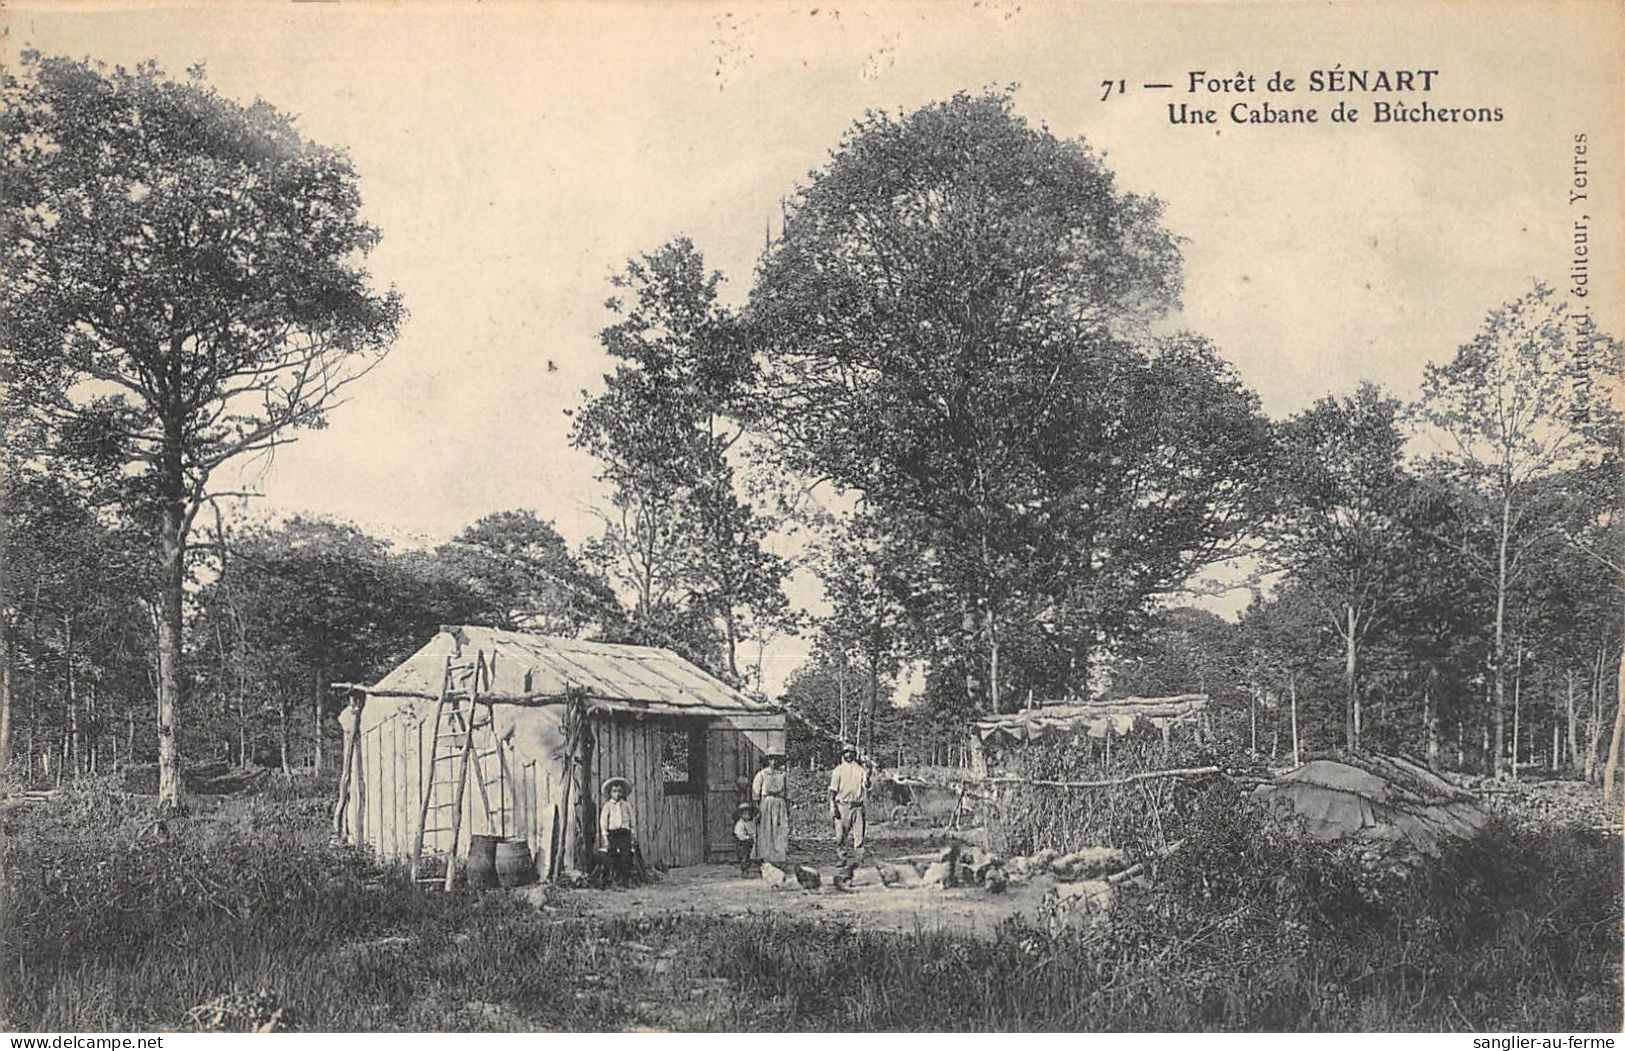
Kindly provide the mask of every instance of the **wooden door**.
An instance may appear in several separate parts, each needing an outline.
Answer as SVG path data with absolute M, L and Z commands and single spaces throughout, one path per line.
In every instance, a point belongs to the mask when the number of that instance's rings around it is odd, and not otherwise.
M 730 861 L 734 855 L 734 842 L 732 831 L 737 804 L 748 800 L 751 782 L 758 765 L 754 749 L 740 732 L 732 728 L 711 727 L 707 733 L 706 750 L 706 851 L 709 861 Z

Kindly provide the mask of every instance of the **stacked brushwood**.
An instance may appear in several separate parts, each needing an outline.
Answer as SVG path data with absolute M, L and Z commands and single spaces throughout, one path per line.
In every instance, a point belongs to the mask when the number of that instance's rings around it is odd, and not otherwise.
M 1239 769 L 1233 756 L 1223 762 L 1193 742 L 1164 743 L 1159 732 L 1141 727 L 1109 744 L 1086 736 L 1068 737 L 1054 735 L 1005 750 L 1001 765 L 983 783 L 996 798 L 986 826 L 989 846 L 1006 855 L 1036 856 L 1047 849 L 1060 857 L 1101 844 L 1112 844 L 1133 857 L 1145 857 L 1190 834 L 1189 819 L 1200 799 L 1216 788 L 1228 788 L 1265 776 L 1262 767 Z

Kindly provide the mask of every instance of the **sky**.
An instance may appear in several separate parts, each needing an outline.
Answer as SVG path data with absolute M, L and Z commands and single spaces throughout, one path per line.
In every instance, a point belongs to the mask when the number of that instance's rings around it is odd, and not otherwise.
M 401 292 L 411 316 L 386 361 L 358 385 L 324 431 L 307 434 L 253 474 L 264 495 L 249 513 L 332 515 L 402 544 L 436 543 L 492 510 L 533 508 L 576 544 L 596 532 L 594 462 L 568 447 L 566 414 L 610 367 L 598 344 L 609 278 L 631 255 L 688 234 L 740 301 L 787 198 L 867 109 L 906 112 L 959 91 L 1014 84 L 1017 112 L 1063 137 L 1087 139 L 1128 190 L 1161 198 L 1166 226 L 1183 240 L 1185 294 L 1177 323 L 1210 337 L 1276 417 L 1370 378 L 1411 397 L 1428 361 L 1444 361 L 1492 309 L 1542 279 L 1567 289 L 1576 218 L 1587 216 L 1593 316 L 1616 334 L 1622 331 L 1620 74 L 1625 26 L 1614 3 L 1058 4 L 989 0 L 813 6 L 809 3 L 357 3 L 48 5 L 15 1 L 1 10 L 7 64 L 23 48 L 126 64 L 152 58 L 174 75 L 199 62 L 222 93 L 244 101 L 259 97 L 295 116 L 305 137 L 350 151 L 369 220 L 384 234 L 367 267 Z M 1409 105 L 1502 108 L 1495 123 L 1332 125 L 1326 116 L 1340 98 L 1365 109 L 1396 95 L 1305 93 L 1311 70 L 1437 70 L 1430 92 L 1398 92 Z M 1301 85 L 1294 94 L 1189 92 L 1193 71 L 1220 78 L 1251 72 L 1261 90 L 1277 70 Z M 1232 124 L 1230 105 L 1319 108 L 1317 125 Z M 1571 204 L 1575 135 L 1587 135 L 1588 200 Z M 1169 103 L 1217 109 L 1216 125 L 1170 124 Z M 767 679 L 779 682 L 805 646 L 779 645 Z M 1122 80 L 1128 91 L 1102 101 L 1102 82 Z

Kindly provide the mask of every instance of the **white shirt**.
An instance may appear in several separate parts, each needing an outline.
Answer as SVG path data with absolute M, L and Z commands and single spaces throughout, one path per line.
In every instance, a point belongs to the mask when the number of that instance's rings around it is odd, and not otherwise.
M 843 761 L 832 773 L 829 784 L 829 791 L 834 794 L 837 802 L 844 803 L 854 803 L 863 802 L 866 794 L 867 770 L 860 764 L 850 761 Z
M 611 798 L 603 803 L 600 814 L 599 827 L 601 839 L 607 842 L 609 832 L 619 830 L 632 830 L 634 816 L 630 802 L 626 800 L 618 800 Z

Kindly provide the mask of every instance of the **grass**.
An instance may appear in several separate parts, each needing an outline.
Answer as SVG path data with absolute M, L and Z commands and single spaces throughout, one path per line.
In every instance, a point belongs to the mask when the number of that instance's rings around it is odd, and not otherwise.
M 1620 840 L 1578 828 L 1527 829 L 1501 823 L 1436 859 L 1401 859 L 1306 841 L 1219 782 L 1188 805 L 1186 848 L 1156 863 L 1149 884 L 1126 893 L 1109 923 L 1071 923 L 1059 915 L 1006 924 L 993 938 L 883 933 L 764 915 L 728 919 L 693 913 L 643 921 L 584 915 L 561 892 L 541 908 L 504 896 L 419 894 L 399 871 L 323 842 L 321 798 L 289 788 L 201 802 L 196 814 L 158 832 L 141 797 L 119 797 L 98 784 L 7 815 L 0 1024 L 30 1032 L 183 1028 L 188 1009 L 228 992 L 265 989 L 287 1025 L 314 1030 L 594 1030 L 657 1027 L 699 1030 L 1582 1030 L 1620 1027 Z

